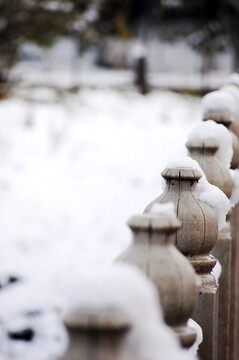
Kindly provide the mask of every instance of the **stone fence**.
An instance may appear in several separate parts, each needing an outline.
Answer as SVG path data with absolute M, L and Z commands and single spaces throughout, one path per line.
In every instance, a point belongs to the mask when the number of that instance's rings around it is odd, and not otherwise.
M 202 100 L 202 123 L 189 135 L 187 143 L 188 157 L 182 160 L 170 162 L 161 174 L 165 184 L 163 193 L 149 204 L 143 213 L 131 217 L 128 222 L 133 236 L 131 245 L 116 260 L 108 270 L 113 272 L 123 262 L 137 268 L 144 281 L 149 281 L 155 292 L 159 303 L 150 305 L 145 299 L 148 288 L 137 297 L 136 280 L 131 283 L 126 271 L 107 284 L 107 275 L 101 289 L 97 284 L 97 292 L 90 291 L 89 303 L 80 300 L 65 312 L 64 323 L 69 333 L 69 345 L 61 360 L 112 360 L 191 359 L 212 360 L 235 360 L 239 358 L 239 208 L 236 204 L 239 198 L 238 176 L 239 152 L 239 75 L 233 75 L 228 79 L 228 84 L 217 91 L 207 94 Z M 162 310 L 162 317 L 150 314 Z M 100 303 L 95 299 L 98 295 L 104 299 Z M 153 332 L 150 322 L 155 322 Z M 200 328 L 204 338 L 200 340 Z M 124 280 L 129 285 L 123 286 Z M 154 305 L 160 309 L 153 310 Z M 102 291 L 105 295 L 98 294 Z

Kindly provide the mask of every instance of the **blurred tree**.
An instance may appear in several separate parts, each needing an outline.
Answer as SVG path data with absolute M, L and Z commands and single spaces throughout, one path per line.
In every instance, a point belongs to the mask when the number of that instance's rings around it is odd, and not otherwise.
M 50 46 L 58 36 L 76 33 L 84 35 L 85 28 L 84 21 L 86 17 L 85 23 L 89 22 L 87 16 L 90 17 L 87 13 L 89 7 L 97 1 L 93 0 L 17 0 L 0 0 L 0 90 L 0 97 L 3 97 L 7 89 L 9 74 L 10 70 L 17 58 L 19 48 L 24 41 L 31 41 L 43 46 Z

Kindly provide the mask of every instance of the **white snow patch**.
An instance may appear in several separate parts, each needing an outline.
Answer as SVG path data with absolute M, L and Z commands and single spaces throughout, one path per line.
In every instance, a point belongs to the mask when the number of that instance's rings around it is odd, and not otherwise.
M 147 55 L 147 49 L 143 42 L 135 41 L 130 49 L 130 55 L 131 61 L 133 61 L 142 57 L 146 57 Z
M 201 140 L 212 139 L 217 141 L 219 147 L 216 153 L 217 157 L 230 169 L 230 166 L 233 154 L 232 137 L 230 133 L 226 127 L 211 120 L 201 122 L 195 126 L 195 128 L 190 132 L 188 136 L 188 140 L 201 139 Z
M 222 267 L 219 261 L 217 259 L 216 265 L 214 267 L 212 271 L 212 275 L 213 275 L 215 279 L 217 284 L 219 283 L 219 279 L 222 271 Z
M 220 88 L 220 91 L 225 92 L 230 94 L 234 97 L 237 102 L 239 101 L 239 87 L 235 86 L 237 85 L 230 84 L 228 85 L 226 85 Z M 237 107 L 238 110 L 238 103 L 236 103 Z
M 236 205 L 239 201 L 239 170 L 237 169 L 234 170 L 230 169 L 230 172 L 233 184 L 232 193 L 230 199 L 230 203 L 231 207 L 235 207 Z
M 230 207 L 229 205 L 229 201 L 225 194 L 217 187 L 211 184 L 209 184 L 203 171 L 199 165 L 198 162 L 187 156 L 187 157 L 180 158 L 171 160 L 167 165 L 168 168 L 191 168 L 196 169 L 200 172 L 202 176 L 199 180 L 196 186 L 197 191 L 198 199 L 206 203 L 214 209 L 217 215 L 218 219 L 218 230 L 222 230 L 225 225 L 226 220 L 226 216 L 228 212 Z
M 107 308 L 117 308 L 127 314 L 132 324 L 132 328 L 128 338 L 128 346 L 129 350 L 132 354 L 132 358 L 142 360 L 146 359 L 151 360 L 157 360 L 160 353 L 160 360 L 173 360 L 177 359 L 184 360 L 195 359 L 195 354 L 190 354 L 186 351 L 182 350 L 174 333 L 164 322 L 159 302 L 157 289 L 145 274 L 133 265 L 119 263 L 107 268 L 99 271 L 95 270 L 81 277 L 80 275 L 68 284 L 67 292 L 69 300 L 65 310 L 65 315 L 70 310 L 87 307 L 92 309 Z
M 237 73 L 233 73 L 228 77 L 227 82 L 227 84 L 233 84 L 239 87 L 239 74 Z
M 194 321 L 194 320 L 190 318 L 187 323 L 188 327 L 189 327 L 195 330 L 197 335 L 196 340 L 192 347 L 189 350 L 188 348 L 189 353 L 193 355 L 197 353 L 199 346 L 202 343 L 203 339 L 203 334 L 202 329 L 199 324 Z
M 162 204 L 154 203 L 150 209 L 149 213 L 154 214 L 163 215 L 176 216 L 175 209 L 175 204 L 171 202 L 167 202 L 169 203 Z
M 54 359 L 62 353 L 66 348 L 67 343 L 66 338 L 66 333 L 59 316 L 59 311 L 56 306 L 56 302 L 52 295 L 48 293 L 44 285 L 44 281 L 40 282 L 37 281 L 33 282 L 23 282 L 9 286 L 5 288 L 1 289 L 0 304 L 0 320 L 1 325 L 0 340 L 1 344 L 0 349 L 0 360 L 13 359 L 35 360 L 50 359 Z M 8 332 L 13 333 L 25 330 L 29 329 L 33 331 L 33 337 L 32 341 L 13 341 L 8 338 Z M 45 349 L 45 358 L 39 349 Z

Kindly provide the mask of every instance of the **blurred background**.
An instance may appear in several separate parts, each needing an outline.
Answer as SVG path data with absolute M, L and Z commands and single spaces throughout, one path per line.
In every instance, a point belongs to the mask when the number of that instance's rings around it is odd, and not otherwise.
M 67 302 L 69 284 L 77 287 L 77 275 L 110 265 L 115 258 L 132 240 L 126 222 L 131 215 L 142 212 L 148 203 L 162 192 L 161 173 L 169 160 L 187 153 L 184 146 L 188 133 L 201 118 L 200 97 L 205 93 L 222 86 L 230 73 L 238 69 L 239 55 L 239 0 L 74 0 L 0 0 L 0 286 L 0 360 L 54 360 L 65 348 L 65 333 L 59 320 L 62 310 Z
M 237 0 L 214 0 L 209 2 L 205 0 L 188 1 L 180 0 L 142 0 L 138 1 L 130 0 L 78 0 L 73 1 L 57 0 L 52 1 L 44 0 L 1 0 L 0 5 L 0 49 L 1 53 L 0 70 L 0 78 L 2 91 L 2 96 L 6 96 L 11 70 L 18 62 L 44 63 L 45 67 L 51 66 L 51 60 L 56 65 L 67 65 L 78 72 L 83 71 L 85 63 L 113 69 L 129 69 L 135 57 L 142 55 L 147 55 L 148 72 L 153 72 L 167 74 L 169 78 L 154 79 L 154 86 L 172 86 L 172 74 L 185 75 L 202 75 L 213 73 L 228 73 L 234 71 L 238 66 L 239 41 L 238 36 L 238 19 L 239 5 Z M 57 41 L 58 46 L 53 56 L 51 51 L 43 50 L 51 47 Z M 184 79 L 185 86 L 189 83 Z M 62 38 L 66 43 L 63 46 Z M 66 45 L 68 50 L 63 51 Z

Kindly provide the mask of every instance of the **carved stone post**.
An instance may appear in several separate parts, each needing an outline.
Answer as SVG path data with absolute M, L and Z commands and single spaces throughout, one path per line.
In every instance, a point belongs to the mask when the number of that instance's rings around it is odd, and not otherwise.
M 198 290 L 195 273 L 192 267 L 182 255 L 175 246 L 175 232 L 180 227 L 180 223 L 177 219 L 175 214 L 146 214 L 134 216 L 129 220 L 128 224 L 133 232 L 133 243 L 117 260 L 123 261 L 137 265 L 141 270 L 147 274 L 157 287 L 164 316 L 166 323 L 172 327 L 179 337 L 183 347 L 187 348 L 192 346 L 196 339 L 196 332 L 187 326 L 187 322 L 194 309 L 197 298 Z
M 209 112 L 204 114 L 204 121 L 211 120 L 215 121 L 216 123 L 224 125 L 229 131 L 232 137 L 233 153 L 233 157 L 231 163 L 231 167 L 232 169 L 236 169 L 238 165 L 239 153 L 239 143 L 237 135 L 230 129 L 231 121 L 229 117 L 225 117 L 227 116 L 224 114 L 220 114 L 222 115 L 218 116 L 218 112 L 216 117 L 215 113 L 212 113 Z
M 154 203 L 159 203 L 174 202 L 178 217 L 182 224 L 182 226 L 176 234 L 176 245 L 181 252 L 185 255 L 193 266 L 196 272 L 200 277 L 200 290 L 193 318 L 201 327 L 203 331 L 203 341 L 199 348 L 199 355 L 202 360 L 217 360 L 217 333 L 218 297 L 217 293 L 218 287 L 215 278 L 210 274 L 216 263 L 216 259 L 209 254 L 217 241 L 218 229 L 217 216 L 214 210 L 208 205 L 197 199 L 196 185 L 201 176 L 200 172 L 196 169 L 190 168 L 166 168 L 161 174 L 166 181 L 166 186 L 165 191 L 146 208 L 146 212 L 150 211 Z
M 125 344 L 125 339 L 131 326 L 128 317 L 118 309 L 114 308 L 104 308 L 95 309 L 87 308 L 77 308 L 68 312 L 64 318 L 64 322 L 69 334 L 69 345 L 66 354 L 59 360 L 130 360 Z
M 229 360 L 229 338 L 230 322 L 231 276 L 231 259 L 232 241 L 230 228 L 230 224 L 227 223 L 226 227 L 219 232 L 217 242 L 212 252 L 219 261 L 222 267 L 222 270 L 219 281 L 220 290 L 219 295 L 218 333 L 218 359 L 223 360 Z M 215 140 L 209 139 L 202 140 L 198 139 L 187 141 L 186 147 L 187 146 L 190 156 L 199 163 L 207 178 L 208 182 L 220 188 L 224 192 L 227 197 L 231 197 L 232 187 L 232 182 L 229 170 L 216 156 L 216 152 L 218 149 L 218 144 Z

